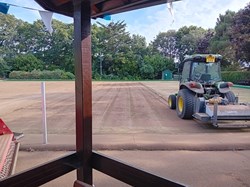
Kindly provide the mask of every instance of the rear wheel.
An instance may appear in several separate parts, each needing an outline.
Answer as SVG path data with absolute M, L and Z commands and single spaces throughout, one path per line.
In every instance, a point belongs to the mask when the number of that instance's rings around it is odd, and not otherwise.
M 227 98 L 230 103 L 234 103 L 236 99 L 235 94 L 231 91 L 228 92 L 224 94 L 226 98 Z
M 180 89 L 177 96 L 176 108 L 177 114 L 180 118 L 185 119 L 189 119 L 193 118 L 194 104 L 194 93 L 187 89 Z
M 174 95 L 170 95 L 168 98 L 168 105 L 170 108 L 171 109 L 176 109 L 176 96 Z

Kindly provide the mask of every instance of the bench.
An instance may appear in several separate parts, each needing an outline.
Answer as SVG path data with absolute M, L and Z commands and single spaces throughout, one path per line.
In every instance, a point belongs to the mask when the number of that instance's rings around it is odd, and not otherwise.
M 18 152 L 19 148 L 19 142 L 17 142 L 14 136 L 14 134 L 0 118 L 0 120 L 0 164 L 0 180 L 1 180 L 13 174 L 14 173 L 17 157 Z

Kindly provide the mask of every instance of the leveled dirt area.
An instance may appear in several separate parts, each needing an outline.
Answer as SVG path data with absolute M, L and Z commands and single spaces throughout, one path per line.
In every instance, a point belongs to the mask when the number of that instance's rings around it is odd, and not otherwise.
M 167 106 L 167 95 L 178 92 L 178 82 L 174 81 L 169 82 L 163 81 L 143 82 L 93 82 L 93 134 L 120 133 L 160 133 L 171 134 L 186 133 L 209 132 L 216 132 L 216 130 L 207 125 L 199 124 L 192 120 L 182 120 L 178 118 L 174 110 L 170 110 Z M 4 81 L 0 81 L 0 88 L 1 92 L 0 97 L 0 116 L 13 131 L 22 132 L 25 134 L 40 134 L 42 131 L 41 92 L 41 82 L 35 81 L 20 82 Z M 48 133 L 53 134 L 75 134 L 75 106 L 74 81 L 62 82 L 50 82 L 46 82 L 47 112 Z M 245 89 L 233 88 L 234 93 L 241 95 L 240 102 L 250 100 L 250 89 Z
M 218 152 L 214 151 L 210 152 L 174 151 L 102 151 L 102 153 L 109 156 L 117 159 L 150 172 L 166 178 L 186 185 L 192 187 L 249 187 L 250 181 L 249 175 L 250 169 L 250 151 L 234 151 L 226 152 L 220 151 Z M 32 166 L 38 165 L 54 158 L 56 158 L 70 153 L 60 152 L 20 152 L 17 167 L 17 172 L 28 169 Z M 97 187 L 128 187 L 130 186 L 95 170 L 93 171 L 94 185 Z M 42 186 L 44 187 L 68 187 L 73 186 L 73 183 L 76 179 L 76 171 L 73 171 Z
M 244 145 L 248 145 L 250 129 L 216 129 L 208 125 L 198 123 L 193 120 L 183 120 L 178 118 L 175 111 L 167 107 L 167 95 L 178 92 L 178 82 L 153 81 L 151 82 L 93 82 L 93 145 L 105 144 L 105 148 L 109 150 L 115 144 L 116 148 L 112 151 L 102 151 L 103 153 L 125 161 L 149 171 L 179 182 L 192 186 L 247 186 L 249 182 L 249 148 L 244 151 L 234 151 L 244 149 Z M 16 172 L 21 171 L 65 154 L 65 152 L 53 151 L 57 149 L 58 143 L 75 145 L 75 109 L 74 82 L 46 82 L 47 110 L 47 117 L 49 137 L 49 145 L 54 145 L 52 152 L 39 152 L 32 148 L 19 152 Z M 34 144 L 42 147 L 42 122 L 40 82 L 8 82 L 0 81 L 0 116 L 13 131 L 24 132 L 24 137 L 20 145 Z M 129 186 L 95 171 L 94 179 L 96 186 Z M 75 171 L 49 183 L 43 186 L 72 186 L 75 176 Z M 250 101 L 250 89 L 232 89 L 237 91 L 241 97 L 239 102 Z M 204 146 L 214 151 L 200 151 L 199 146 Z M 135 145 L 133 151 L 126 150 L 126 145 Z M 190 151 L 188 147 L 198 145 L 197 151 Z M 159 145 L 155 151 L 145 151 L 155 145 Z M 172 147 L 181 147 L 180 151 L 168 151 Z M 214 150 L 214 146 L 223 144 L 222 148 Z M 32 139 L 39 136 L 39 141 Z M 138 152 L 139 145 L 143 145 Z

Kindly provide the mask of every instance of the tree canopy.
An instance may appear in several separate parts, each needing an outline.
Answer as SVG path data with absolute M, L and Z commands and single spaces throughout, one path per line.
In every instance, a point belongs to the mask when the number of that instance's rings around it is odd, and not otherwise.
M 231 36 L 231 40 L 233 44 L 233 47 L 236 53 L 236 59 L 238 59 L 244 61 L 250 62 L 250 2 L 245 8 L 236 13 L 234 18 L 233 19 L 232 27 L 231 29 L 232 31 Z
M 231 69 L 235 69 L 239 68 L 239 64 L 249 64 L 250 60 L 250 3 L 245 8 L 236 12 L 228 10 L 223 15 L 219 15 L 216 24 L 215 28 L 206 30 L 200 27 L 192 26 L 184 26 L 177 30 L 169 30 L 165 32 L 160 32 L 150 44 L 147 44 L 145 37 L 138 35 L 132 35 L 126 30 L 127 25 L 124 21 L 112 22 L 106 24 L 96 23 L 92 25 L 92 57 L 93 79 L 122 79 L 127 80 L 150 79 L 161 79 L 161 72 L 167 69 L 174 71 L 174 62 L 183 60 L 185 55 L 190 55 L 196 53 L 215 53 L 223 55 L 223 68 Z M 11 71 L 25 71 L 30 72 L 34 70 L 44 71 L 60 69 L 74 74 L 73 42 L 73 24 L 66 24 L 57 20 L 52 21 L 54 32 L 49 34 L 41 20 L 36 21 L 31 24 L 18 19 L 11 15 L 0 14 L 0 77 L 7 77 Z

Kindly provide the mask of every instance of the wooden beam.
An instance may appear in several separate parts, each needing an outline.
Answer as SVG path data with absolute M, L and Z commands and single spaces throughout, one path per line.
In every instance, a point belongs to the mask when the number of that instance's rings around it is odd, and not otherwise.
M 92 159 L 92 166 L 93 168 L 110 176 L 119 180 L 132 186 L 137 186 L 150 187 L 154 186 L 161 187 L 184 187 L 184 185 L 177 183 L 156 175 L 150 173 L 119 161 L 108 157 L 102 154 L 95 152 L 93 152 Z
M 76 110 L 76 148 L 77 152 L 81 154 L 82 162 L 81 168 L 77 170 L 77 179 L 81 181 L 92 185 L 93 181 L 92 176 L 91 158 L 92 150 L 92 79 L 91 56 L 91 0 L 74 0 L 74 36 L 75 58 L 75 74 L 76 78 L 75 82 Z
M 25 171 L 9 177 L 0 182 L 0 186 L 3 187 L 21 187 L 19 186 L 28 187 L 36 187 L 44 184 L 54 179 L 74 170 L 78 168 L 81 164 L 78 156 L 76 152 L 72 154 L 68 155 L 61 158 L 55 159 L 55 160 L 33 168 L 31 170 Z
M 52 0 L 52 2 L 54 5 L 59 6 L 67 3 L 71 1 L 69 0 Z
M 165 1 L 167 0 L 141 0 L 139 1 L 131 1 L 121 6 L 112 7 L 110 8 L 106 8 L 104 7 L 101 11 L 97 12 L 93 12 L 92 18 L 96 19 L 98 17 L 103 17 L 101 16 L 108 13 L 113 14 L 115 14 L 130 11 L 139 9 L 143 8 L 152 7 L 150 6 L 160 5 L 168 2 Z M 179 0 L 173 0 L 173 2 L 177 1 L 181 1 Z
M 107 0 L 92 0 L 91 3 L 92 5 L 95 4 L 101 3 Z
M 104 8 L 104 10 L 103 10 L 99 13 L 95 14 L 94 17 L 98 17 L 102 15 L 107 13 L 111 13 L 115 11 L 119 11 L 119 10 L 132 7 L 137 5 L 142 4 L 149 1 L 150 0 L 139 0 L 141 1 L 136 1 L 132 3 L 123 4 L 125 3 L 122 1 L 120 1 L 124 3 L 120 4 L 117 4 L 117 6 L 110 8 Z M 109 3 L 112 4 L 112 2 Z M 105 5 L 107 4 L 106 2 Z
M 92 186 L 77 180 L 74 182 L 74 187 L 92 187 Z
M 115 14 L 123 12 L 131 11 L 140 9 L 149 7 L 159 5 L 166 3 L 166 0 L 159 0 L 157 1 L 148 1 L 150 2 L 140 4 L 130 7 L 123 8 L 117 11 L 113 11 L 114 15 Z M 173 0 L 173 2 L 179 1 L 181 0 Z

